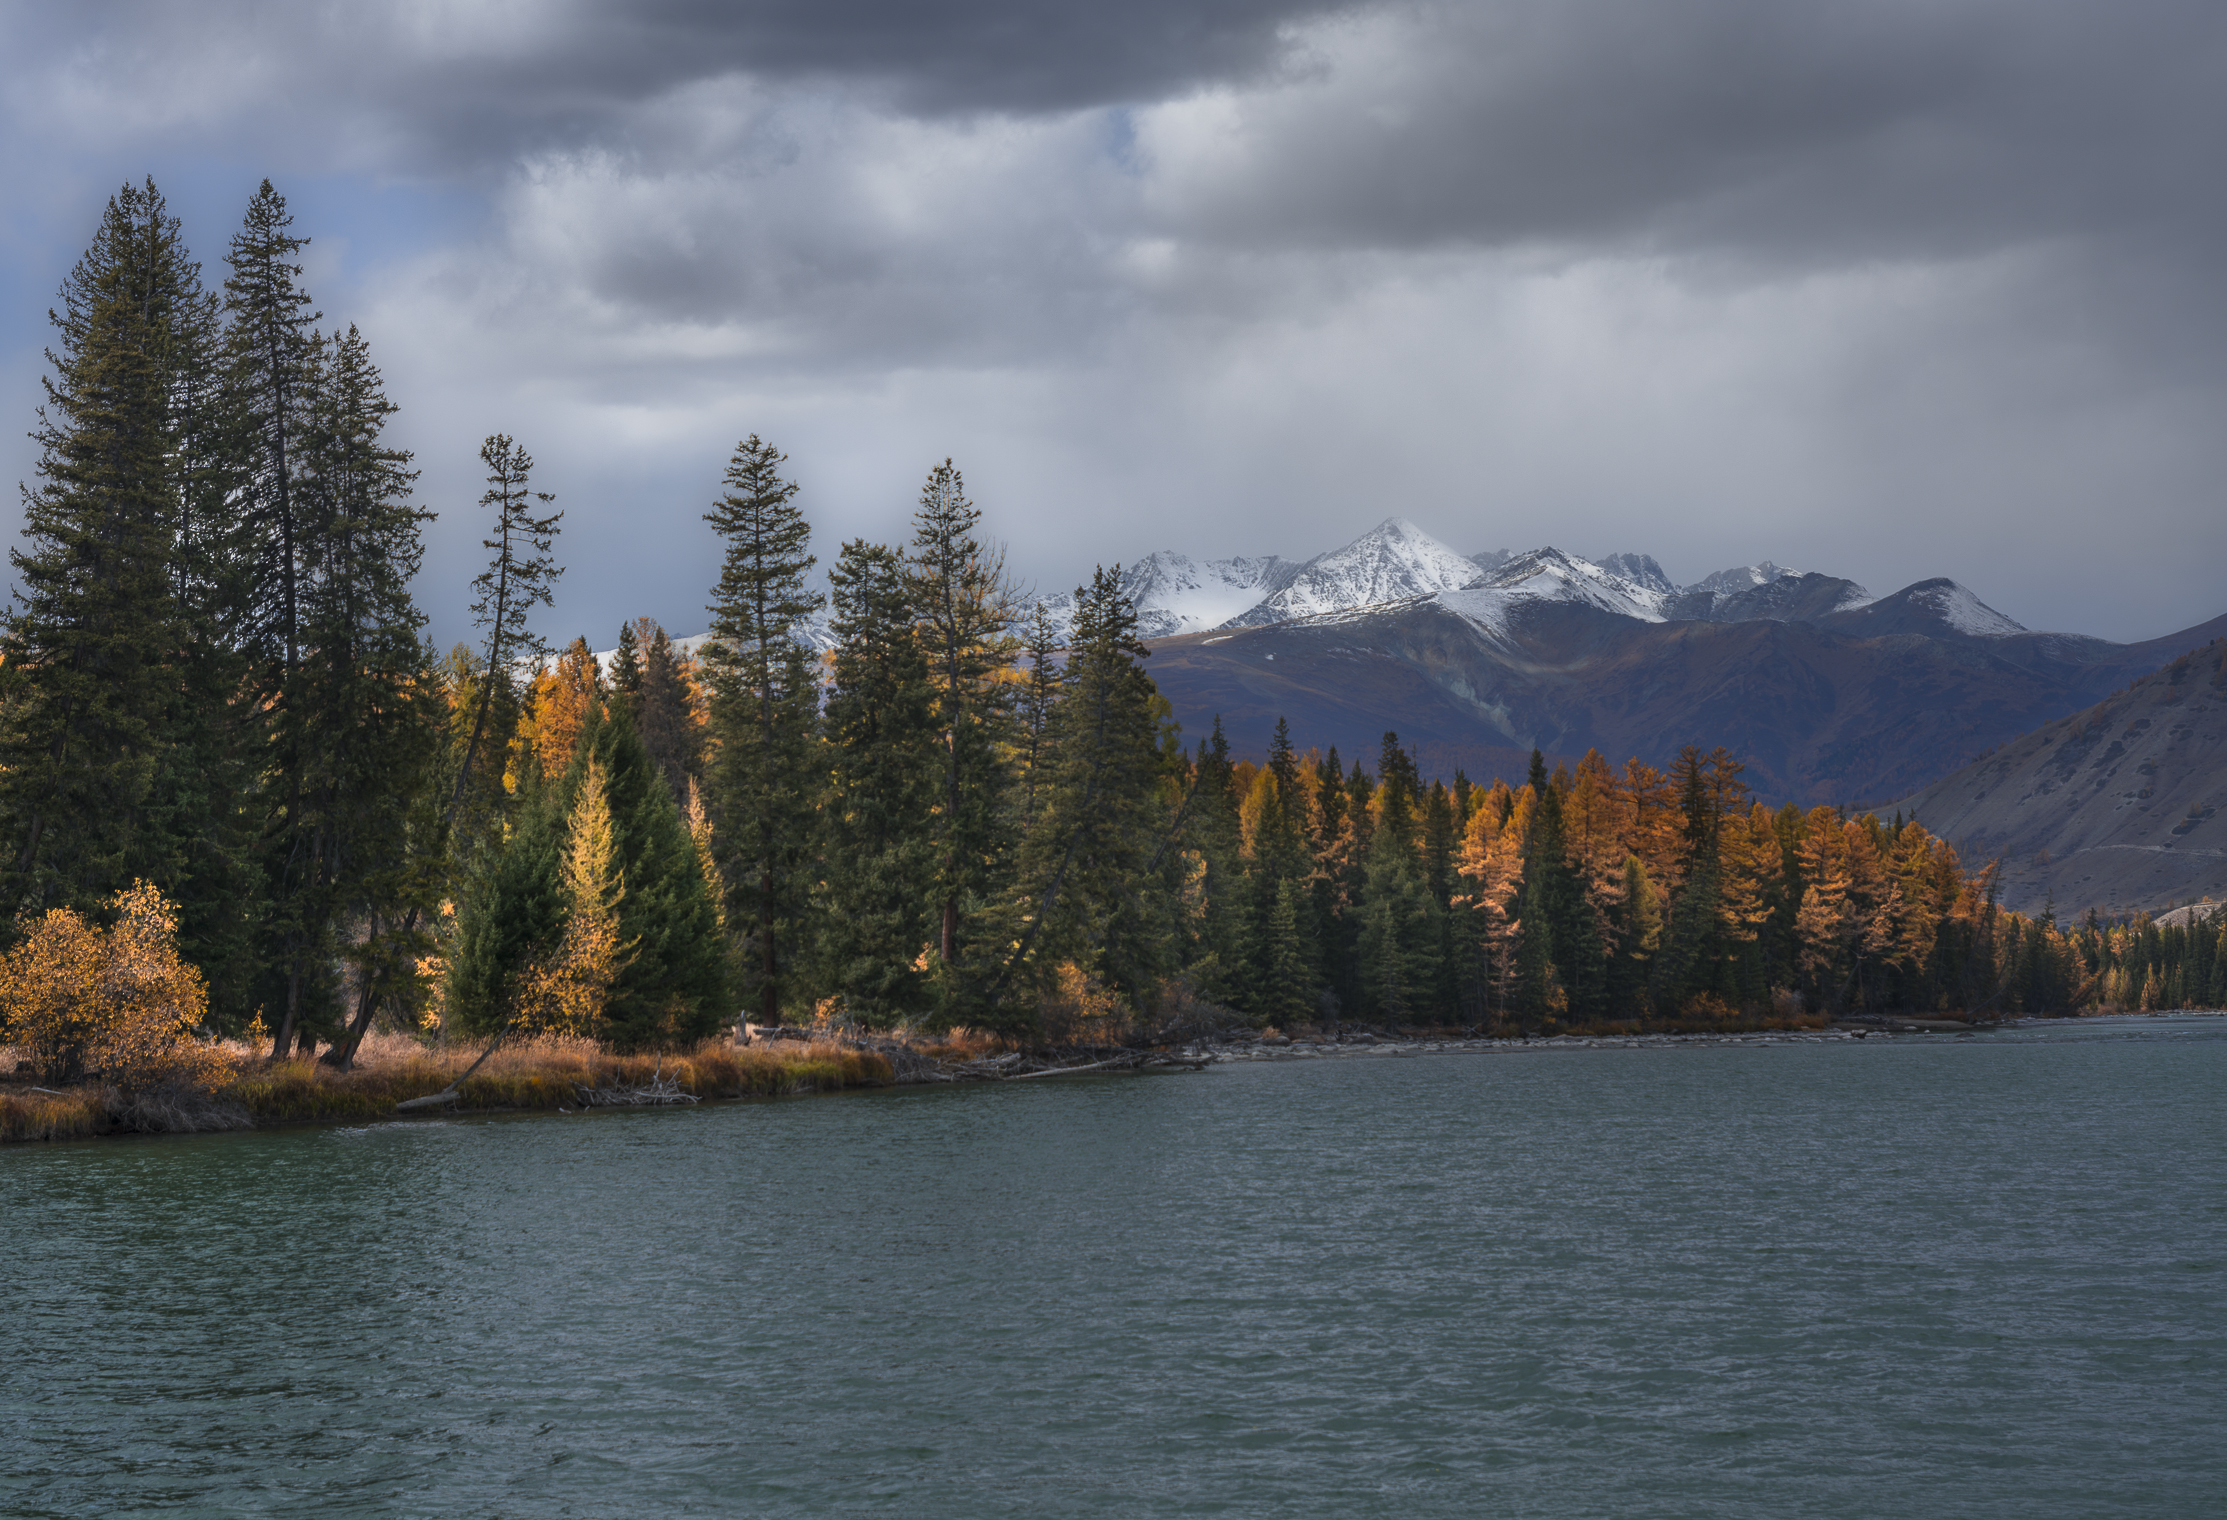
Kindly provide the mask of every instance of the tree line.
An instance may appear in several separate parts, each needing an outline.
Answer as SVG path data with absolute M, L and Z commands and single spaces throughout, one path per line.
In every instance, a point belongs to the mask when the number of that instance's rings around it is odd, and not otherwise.
M 178 950 L 207 980 L 209 1024 L 344 1061 L 376 1017 L 462 1029 L 567 1028 L 635 1049 L 697 1040 L 740 1017 L 1054 1031 L 1206 1004 L 1262 1022 L 1362 1021 L 1537 1028 L 1846 1010 L 2060 1011 L 2096 1000 L 2109 973 L 2089 937 L 1998 909 L 1991 872 L 1972 873 L 1916 823 L 1760 806 L 1733 756 L 1687 750 L 1672 768 L 1534 765 L 1521 785 L 1426 779 L 1392 733 L 1369 768 L 1299 745 L 1280 722 L 1264 764 L 1234 759 L 1220 725 L 1189 748 L 1157 690 L 1117 570 L 1095 572 L 1064 631 L 1010 580 L 951 461 L 930 470 L 903 544 L 842 543 L 823 577 L 784 455 L 754 435 L 737 446 L 708 519 L 724 546 L 704 647 L 686 656 L 650 621 L 627 625 L 607 666 L 579 639 L 558 657 L 531 629 L 554 599 L 561 518 L 516 439 L 484 445 L 487 570 L 473 583 L 474 642 L 438 654 L 412 595 L 425 521 L 410 457 L 385 439 L 394 410 L 362 334 L 318 326 L 283 198 L 264 182 L 208 288 L 152 182 L 120 191 L 61 293 L 0 682 L 0 870 L 18 934 L 54 908 L 99 916 L 142 881 L 174 905 Z

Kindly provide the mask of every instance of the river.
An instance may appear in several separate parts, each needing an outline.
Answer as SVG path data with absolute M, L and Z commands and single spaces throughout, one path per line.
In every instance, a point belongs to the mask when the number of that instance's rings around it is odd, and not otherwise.
M 2226 1493 L 2227 1019 L 2167 1018 L 1854 1042 L 1347 1058 L 572 1117 L 540 1116 L 23 1147 L 0 1152 L 0 1514 L 17 1515 L 615 1516 L 778 1515 L 1712 1516 L 2181 1516 L 2219 1512 Z

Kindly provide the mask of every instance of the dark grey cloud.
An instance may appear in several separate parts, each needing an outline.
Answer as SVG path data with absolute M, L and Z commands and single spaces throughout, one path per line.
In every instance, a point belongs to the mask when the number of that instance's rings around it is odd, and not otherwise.
M 435 7 L 388 0 L 345 6 L 277 6 L 242 0 L 180 6 L 161 0 L 99 0 L 17 19 L 19 53 L 64 66 L 76 94 L 128 96 L 133 112 L 158 112 L 166 102 L 184 117 L 226 114 L 277 154 L 339 134 L 424 170 L 496 165 L 533 150 L 630 143 L 640 129 L 636 108 L 697 84 L 726 79 L 857 92 L 901 112 L 936 115 L 994 112 L 1036 114 L 1159 100 L 1211 81 L 1246 80 L 1276 67 L 1292 27 L 1338 8 L 1331 0 L 1126 0 L 1120 5 L 1044 5 L 1038 0 L 662 0 Z
M 2109 5 L 2002 0 L 1876 0 L 1868 4 L 1788 5 L 1770 0 L 1496 0 L 1490 4 L 1384 8 L 1330 39 L 1338 64 L 1324 89 L 1261 90 L 1223 125 L 1238 147 L 1178 174 L 1165 203 L 1170 222 L 1203 233 L 1286 246 L 1296 238 L 1370 247 L 1452 241 L 1693 246 L 1823 261 L 1964 254 L 2030 238 L 2107 235 L 2221 246 L 2227 199 L 2208 191 L 2227 132 L 2227 9 L 2206 0 L 2135 0 Z

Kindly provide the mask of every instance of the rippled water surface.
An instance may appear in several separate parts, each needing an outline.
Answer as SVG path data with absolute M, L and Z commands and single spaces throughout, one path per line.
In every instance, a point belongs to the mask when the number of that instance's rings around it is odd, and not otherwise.
M 544 1117 L 21 1148 L 0 1152 L 0 1514 L 625 1515 L 727 1514 L 1080 1515 L 2184 1516 L 2219 1513 L 2227 1495 L 2222 1290 L 2227 1020 L 2185 1019 L 1833 1044 L 1360 1058 L 574 1118 Z

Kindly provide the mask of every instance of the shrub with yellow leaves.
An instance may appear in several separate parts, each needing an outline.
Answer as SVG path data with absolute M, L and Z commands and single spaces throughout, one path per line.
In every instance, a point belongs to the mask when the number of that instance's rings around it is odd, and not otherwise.
M 49 910 L 0 962 L 0 1028 L 48 1080 L 62 1083 L 94 1080 L 127 1094 L 160 1089 L 211 1091 L 231 1075 L 232 1057 L 196 1036 L 206 1014 L 206 990 L 198 970 L 178 958 L 175 910 L 157 889 L 142 881 L 110 900 L 118 919 L 105 930 L 67 909 Z

